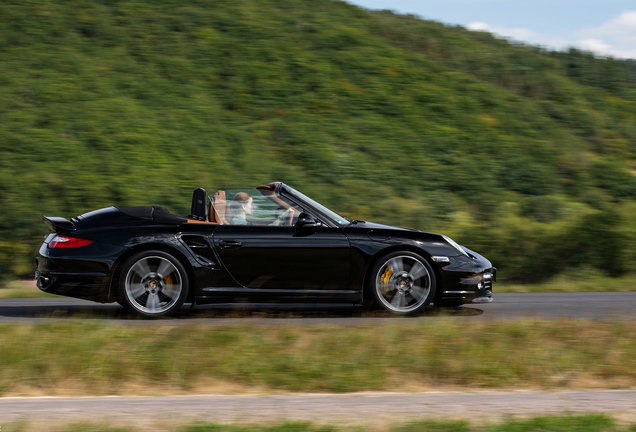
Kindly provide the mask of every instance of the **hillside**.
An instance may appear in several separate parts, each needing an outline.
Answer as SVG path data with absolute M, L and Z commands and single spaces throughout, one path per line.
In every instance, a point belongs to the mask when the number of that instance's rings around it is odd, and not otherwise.
M 636 272 L 636 88 L 634 62 L 599 58 L 580 52 L 557 53 L 511 44 L 490 35 L 387 12 L 372 12 L 333 0 L 275 0 L 189 1 L 116 0 L 59 2 L 44 0 L 33 2 L 0 2 L 0 271 L 7 278 L 32 273 L 32 250 L 47 229 L 41 221 L 42 214 L 70 217 L 106 205 L 163 205 L 178 213 L 188 213 L 192 188 L 283 181 L 351 217 L 446 233 L 490 258 L 506 279 L 525 282 L 541 280 L 568 268 L 594 267 L 613 275 Z

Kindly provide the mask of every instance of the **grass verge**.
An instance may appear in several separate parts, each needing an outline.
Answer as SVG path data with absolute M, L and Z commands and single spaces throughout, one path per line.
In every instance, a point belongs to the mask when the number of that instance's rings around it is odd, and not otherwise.
M 516 419 L 508 418 L 501 422 L 473 423 L 466 421 L 440 420 L 423 420 L 405 423 L 378 425 L 344 425 L 337 426 L 295 422 L 290 422 L 273 425 L 251 425 L 247 426 L 200 422 L 165 425 L 153 425 L 152 430 L 175 432 L 372 432 L 538 432 L 631 432 L 636 431 L 636 424 L 621 424 L 611 417 L 597 414 L 565 415 Z M 2 432 L 60 432 L 135 432 L 147 430 L 147 425 L 123 425 L 100 424 L 95 422 L 85 423 L 49 425 L 34 424 L 24 423 L 10 424 L 3 427 Z
M 345 326 L 322 325 L 295 327 L 286 325 L 266 326 L 257 325 L 212 327 L 159 325 L 148 328 L 114 326 L 98 322 L 52 323 L 33 325 L 8 324 L 0 326 L 0 395 L 38 394 L 56 395 L 223 393 L 294 391 L 313 392 L 400 391 L 465 388 L 634 388 L 636 384 L 636 327 L 634 322 L 603 323 L 571 320 L 466 323 L 443 319 L 422 323 L 397 319 L 383 325 Z

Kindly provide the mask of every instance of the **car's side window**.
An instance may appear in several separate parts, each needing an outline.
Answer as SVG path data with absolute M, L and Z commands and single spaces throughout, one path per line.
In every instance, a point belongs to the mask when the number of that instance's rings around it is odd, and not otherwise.
M 288 200 L 272 191 L 249 188 L 241 188 L 222 191 L 210 197 L 214 212 L 222 224 L 236 225 L 269 226 L 294 226 L 302 209 Z

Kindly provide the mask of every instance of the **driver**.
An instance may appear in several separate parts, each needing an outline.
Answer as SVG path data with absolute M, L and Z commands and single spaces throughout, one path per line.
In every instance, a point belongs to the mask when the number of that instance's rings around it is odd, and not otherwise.
M 254 211 L 253 200 L 252 196 L 245 192 L 238 192 L 234 197 L 232 201 L 231 207 L 232 215 L 230 222 L 231 225 L 252 225 L 252 223 L 246 219 L 246 215 L 252 215 Z
M 239 192 L 233 198 L 231 206 L 232 216 L 230 220 L 230 225 L 253 225 L 246 217 L 254 214 L 254 210 L 253 197 L 249 194 L 245 192 Z M 289 225 L 289 221 L 295 213 L 294 208 L 290 207 L 280 214 L 270 226 L 285 226 Z

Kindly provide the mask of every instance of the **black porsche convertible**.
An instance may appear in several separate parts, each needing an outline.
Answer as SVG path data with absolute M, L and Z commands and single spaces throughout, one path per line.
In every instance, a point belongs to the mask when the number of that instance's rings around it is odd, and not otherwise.
M 416 313 L 432 303 L 438 306 L 456 306 L 467 303 L 487 303 L 492 301 L 492 286 L 497 271 L 487 259 L 442 235 L 345 218 L 283 183 L 275 182 L 254 188 L 220 190 L 209 196 L 200 188 L 194 191 L 191 214 L 187 216 L 176 215 L 159 206 L 108 208 L 93 211 L 70 219 L 44 216 L 44 221 L 51 231 L 36 250 L 36 282 L 41 291 L 105 303 L 116 302 L 131 310 L 147 316 L 167 315 L 181 308 L 183 304 L 224 303 L 236 301 L 345 304 L 384 308 L 398 314 Z

